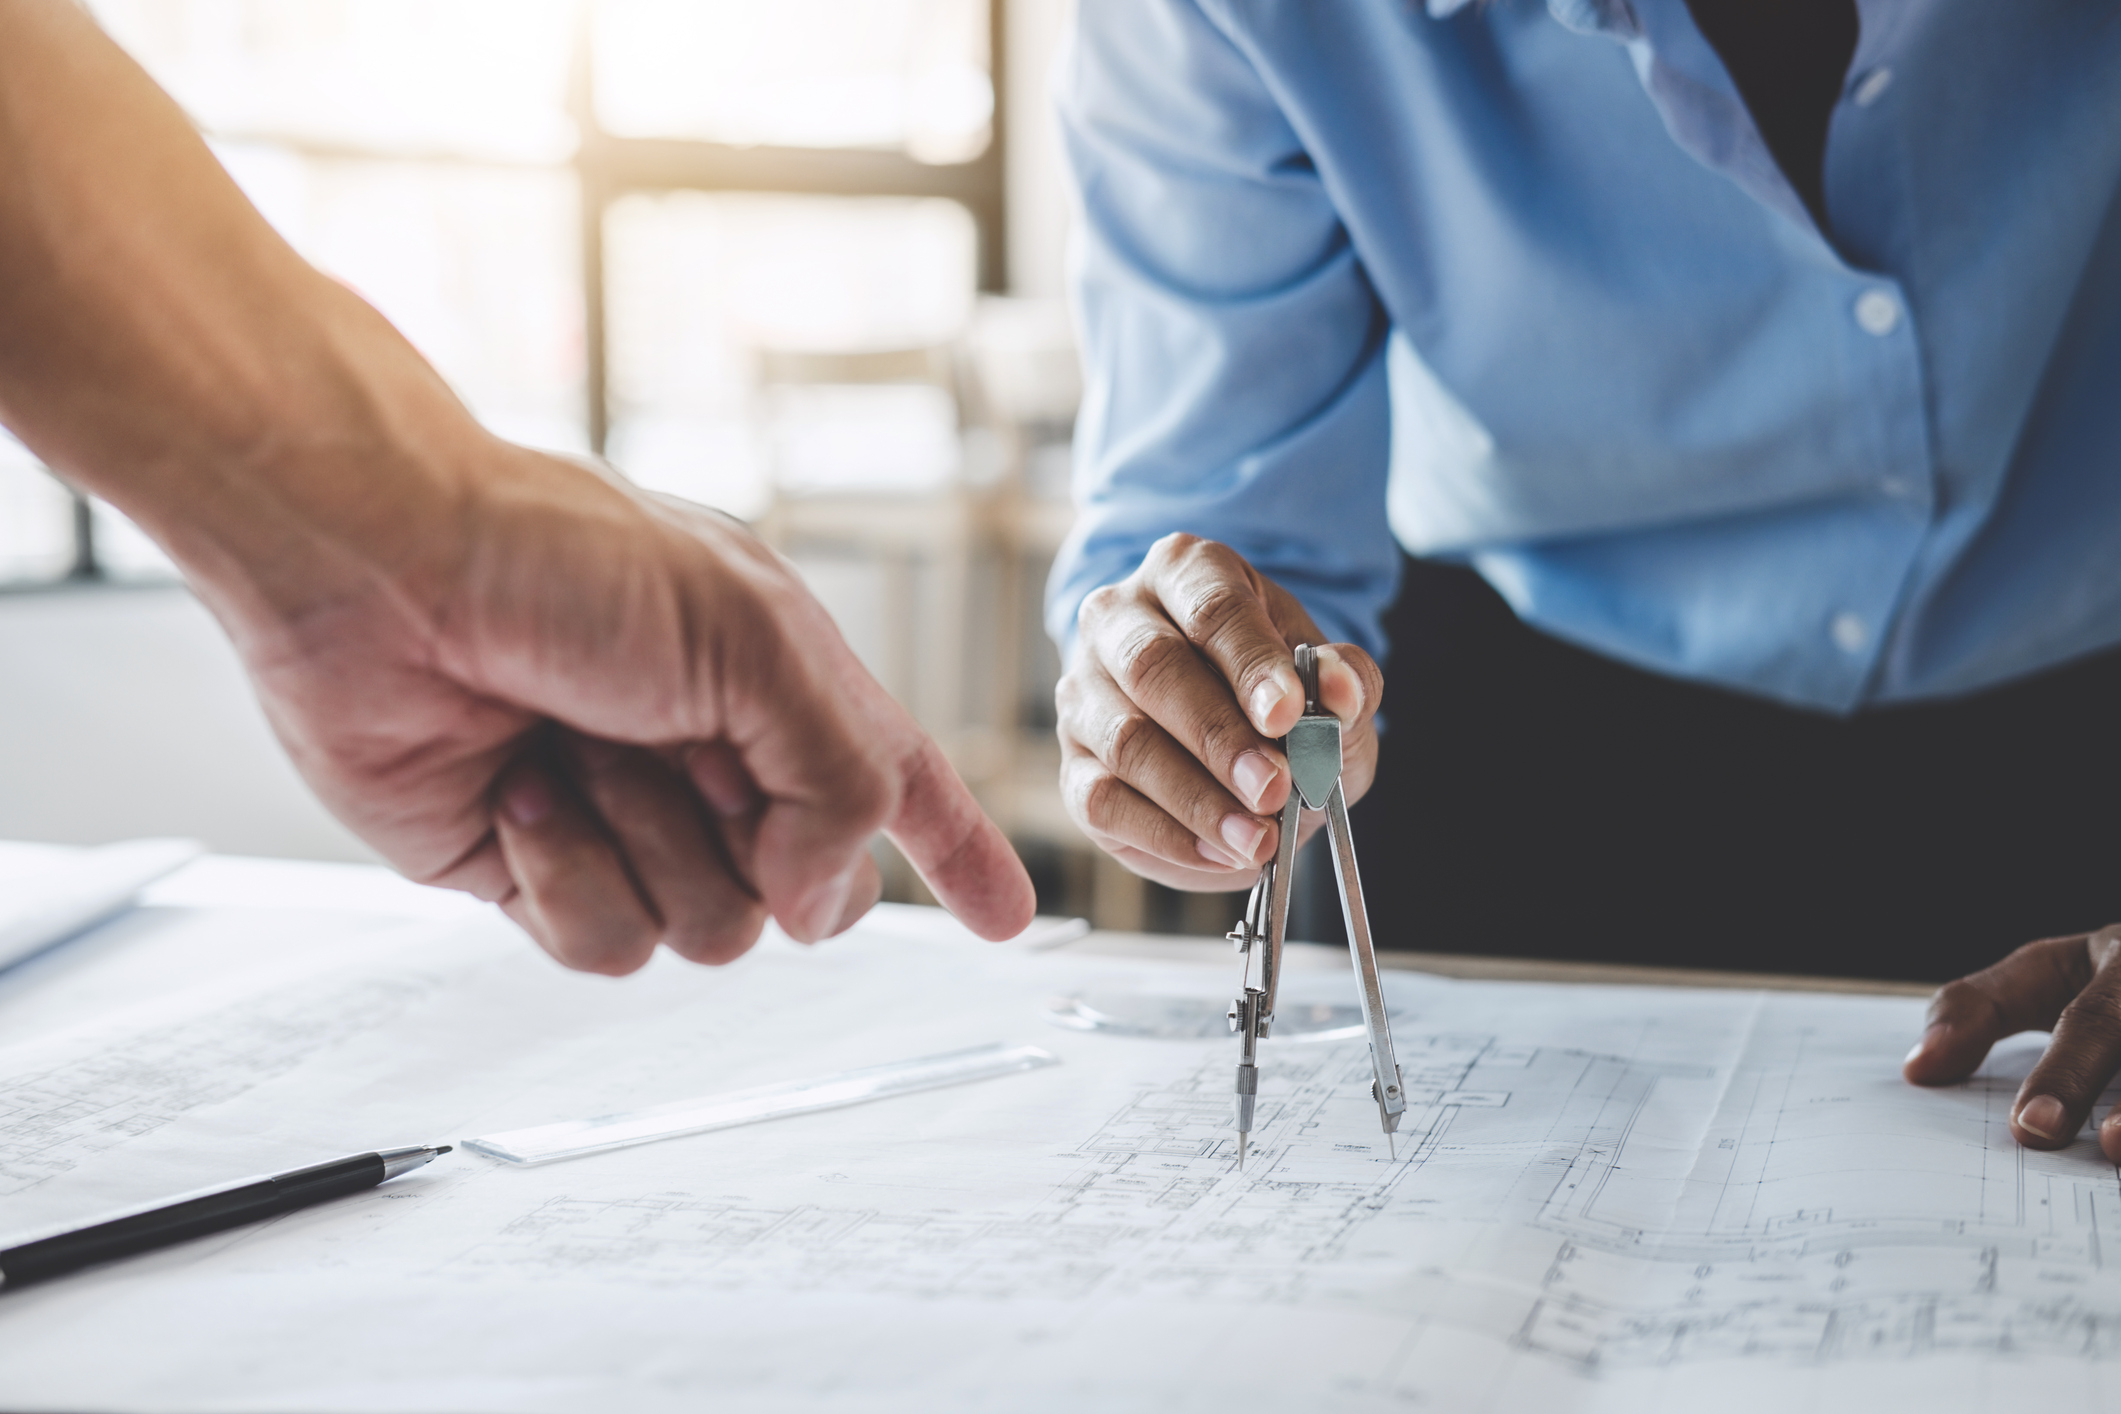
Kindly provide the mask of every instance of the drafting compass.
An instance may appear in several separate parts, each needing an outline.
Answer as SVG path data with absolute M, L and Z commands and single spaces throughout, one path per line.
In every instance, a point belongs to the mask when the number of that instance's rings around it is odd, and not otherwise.
M 1281 815 L 1278 849 L 1253 886 L 1243 920 L 1228 935 L 1242 956 L 1241 993 L 1228 1012 L 1230 1026 L 1241 1038 L 1241 1056 L 1236 1073 L 1238 1164 L 1242 1167 L 1255 1117 L 1258 1079 L 1257 1047 L 1270 1033 L 1278 988 L 1301 810 L 1325 810 L 1346 932 L 1359 984 L 1361 1006 L 1373 1070 L 1372 1092 L 1395 1159 L 1393 1138 L 1406 1105 L 1402 1078 L 1396 1060 L 1369 927 L 1342 784 L 1341 724 L 1319 701 L 1317 650 L 1305 644 L 1294 650 L 1305 699 L 1304 712 L 1281 742 L 1291 770 L 1292 788 Z M 1259 986 L 1251 985 L 1253 954 L 1259 954 Z

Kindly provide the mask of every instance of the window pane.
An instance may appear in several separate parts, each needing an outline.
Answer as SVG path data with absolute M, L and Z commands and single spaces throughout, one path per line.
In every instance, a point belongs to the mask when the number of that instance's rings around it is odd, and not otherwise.
M 956 408 L 946 389 L 949 360 L 939 352 L 959 336 L 973 307 L 976 233 L 965 210 L 944 200 L 679 194 L 625 197 L 607 213 L 606 244 L 613 461 L 638 481 L 747 516 L 759 513 L 776 481 L 786 489 L 908 489 L 949 479 L 957 470 Z
M 961 456 L 955 399 L 941 387 L 919 384 L 771 386 L 763 408 L 775 487 L 793 494 L 845 491 L 910 493 L 937 489 L 960 474 Z
M 40 468 L 32 453 L 0 429 L 0 585 L 48 582 L 66 576 L 75 559 L 72 499 L 64 488 Z
M 302 254 L 367 298 L 428 357 L 487 426 L 512 439 L 562 450 L 586 450 L 585 391 L 577 203 L 574 177 L 566 171 L 476 165 L 315 159 L 270 146 L 221 144 L 216 150 L 252 200 Z
M 628 136 L 688 137 L 735 144 L 903 149 L 924 162 L 969 161 L 988 145 L 993 106 L 985 0 L 597 0 L 593 44 L 598 120 L 607 131 Z
M 91 0 L 90 7 L 109 32 L 163 84 L 207 131 L 224 136 L 278 137 L 401 151 L 441 151 L 536 160 L 562 160 L 573 150 L 574 128 L 564 108 L 576 10 L 574 0 Z

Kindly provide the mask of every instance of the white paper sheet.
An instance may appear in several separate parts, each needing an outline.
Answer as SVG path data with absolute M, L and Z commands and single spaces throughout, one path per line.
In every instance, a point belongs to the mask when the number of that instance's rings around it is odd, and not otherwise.
M 1125 987 L 1222 998 L 1235 972 L 859 934 L 812 950 L 780 942 L 723 971 L 667 961 L 620 982 L 562 974 L 504 930 L 461 926 L 405 938 L 386 954 L 188 997 L 0 1056 L 0 1225 L 21 1232 L 224 1178 L 374 1145 L 460 1137 L 996 1040 L 1038 1043 L 1066 1064 L 1002 1080 L 524 1170 L 456 1154 L 372 1194 L 0 1297 L 0 1407 L 58 1410 L 1119 1410 L 1985 1410 L 2094 1407 L 2121 1356 L 2121 1280 L 2103 1265 L 2121 1237 L 2121 1181 L 2088 1144 L 2055 1156 L 2018 1151 L 2001 1125 L 2025 1046 L 1967 1088 L 1920 1093 L 1896 1078 L 1921 1007 L 1902 1000 L 1388 980 L 1411 1107 L 1396 1164 L 1377 1133 L 1361 1043 L 1266 1043 L 1255 1159 L 1236 1174 L 1227 1124 L 1234 1045 L 1076 1034 L 1036 1020 L 1053 992 Z M 1296 973 L 1292 998 L 1342 999 L 1346 975 Z
M 10 851 L 0 881 L 0 968 L 19 961 L 80 933 L 130 905 L 146 886 L 184 867 L 204 854 L 204 846 L 192 839 L 136 839 L 92 848 L 62 851 L 48 847 L 43 862 L 34 865 L 20 848 Z

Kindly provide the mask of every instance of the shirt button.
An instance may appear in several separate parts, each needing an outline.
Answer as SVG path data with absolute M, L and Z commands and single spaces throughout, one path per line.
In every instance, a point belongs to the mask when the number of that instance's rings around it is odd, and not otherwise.
M 1862 619 L 1852 612 L 1843 612 L 1835 615 L 1830 624 L 1830 634 L 1835 645 L 1847 653 L 1854 654 L 1862 651 L 1868 639 L 1868 631 Z
M 1882 337 L 1892 333 L 1900 321 L 1900 305 L 1891 295 L 1879 290 L 1870 290 L 1859 296 L 1854 305 L 1854 314 L 1857 322 L 1864 331 L 1874 336 Z
M 1853 100 L 1859 107 L 1868 107 L 1877 101 L 1892 83 L 1893 72 L 1889 67 L 1881 66 L 1867 73 L 1856 86 L 1852 95 Z
M 1880 489 L 1888 498 L 1904 500 L 1914 499 L 1918 493 L 1917 485 L 1911 478 L 1900 476 L 1888 476 L 1880 484 Z

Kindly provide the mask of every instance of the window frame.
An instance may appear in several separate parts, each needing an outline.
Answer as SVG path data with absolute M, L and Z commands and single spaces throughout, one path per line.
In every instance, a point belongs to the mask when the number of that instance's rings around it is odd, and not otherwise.
M 566 104 L 579 132 L 574 152 L 565 164 L 511 163 L 433 153 L 289 139 L 263 132 L 226 135 L 247 141 L 270 142 L 303 156 L 345 160 L 444 165 L 565 166 L 577 182 L 585 348 L 584 411 L 589 446 L 602 457 L 611 426 L 603 227 L 611 205 L 629 194 L 683 191 L 848 196 L 928 197 L 950 200 L 966 208 L 974 223 L 977 253 L 976 289 L 985 294 L 1007 289 L 1007 0 L 988 0 L 988 70 L 993 100 L 988 143 L 977 156 L 957 164 L 924 164 L 902 151 L 733 145 L 695 139 L 622 137 L 605 132 L 596 115 L 591 0 L 579 7 Z M 4 587 L 30 591 L 111 579 L 97 549 L 92 500 L 70 487 L 73 498 L 71 569 L 60 579 Z

